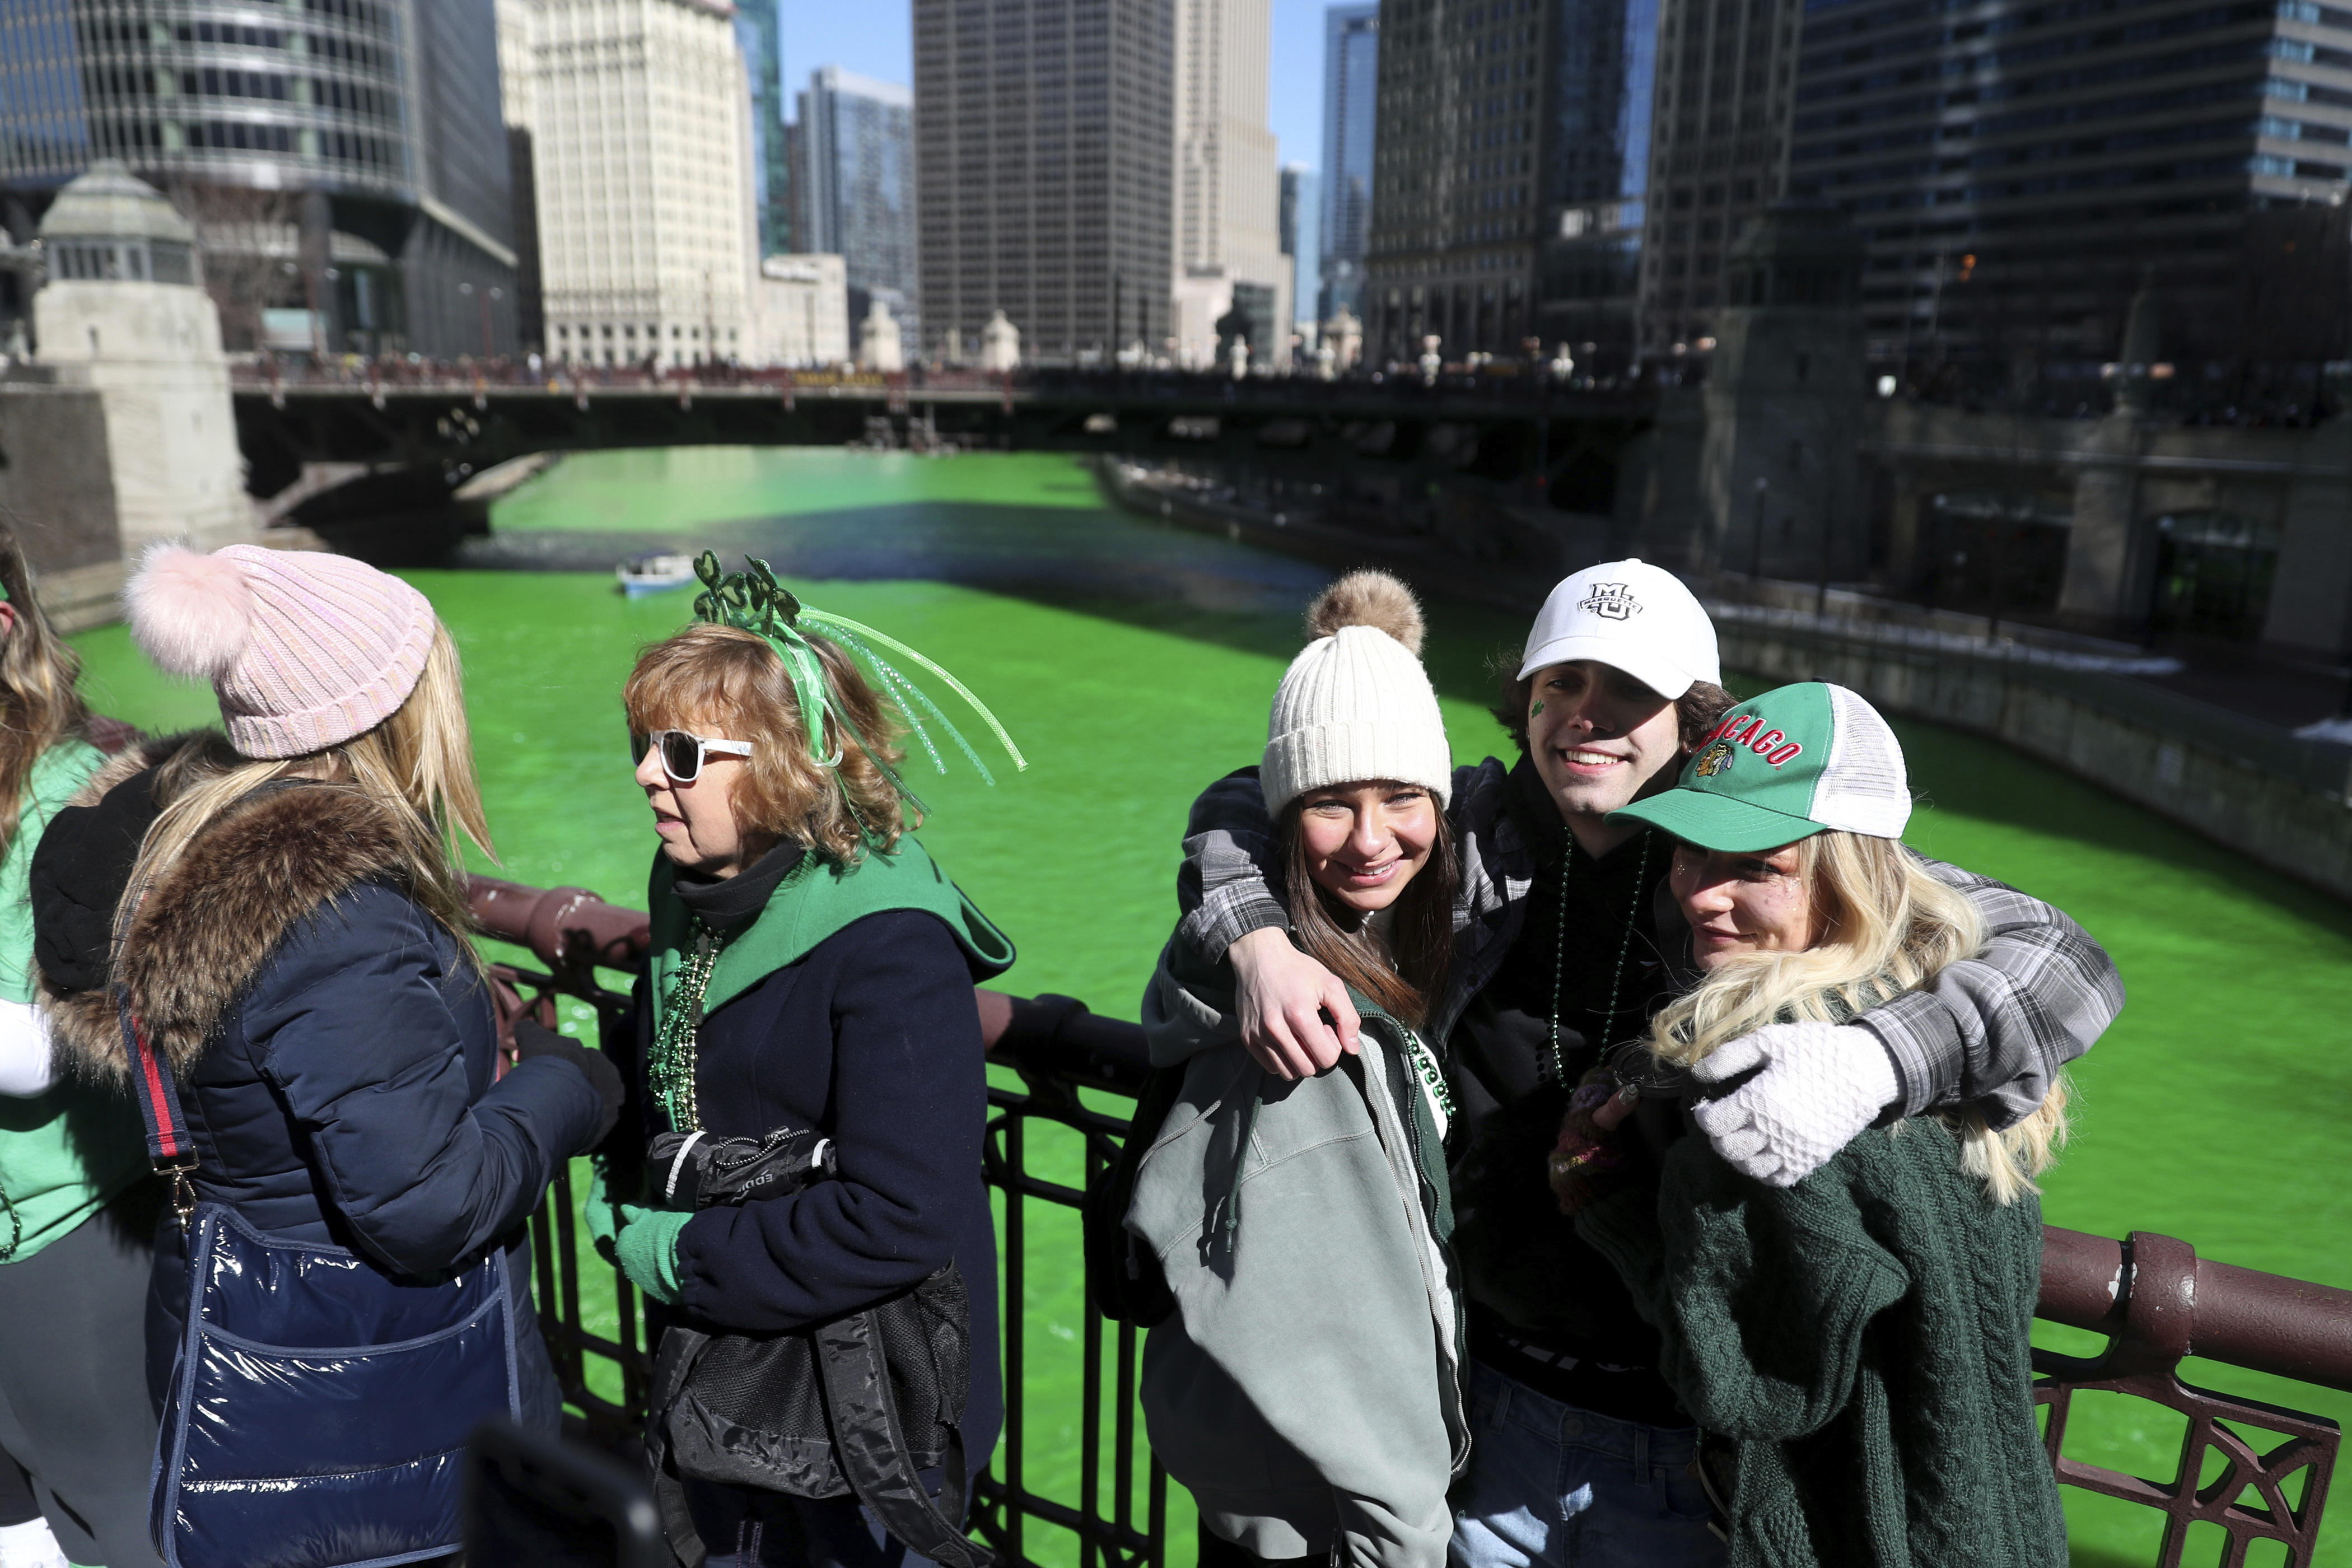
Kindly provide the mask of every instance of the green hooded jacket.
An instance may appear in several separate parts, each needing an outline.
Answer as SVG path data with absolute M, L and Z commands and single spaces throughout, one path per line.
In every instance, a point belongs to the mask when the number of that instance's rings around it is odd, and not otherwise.
M 1205 1527 L 1264 1557 L 1322 1556 L 1370 1568 L 1443 1568 L 1453 1525 L 1446 1490 L 1469 1453 L 1463 1406 L 1464 1319 L 1456 1268 L 1446 1243 L 1453 1216 L 1439 1116 L 1419 1081 L 1410 1032 L 1360 994 L 1361 1054 L 1301 1083 L 1275 1081 L 1244 1050 L 1231 1012 L 1230 978 L 1171 941 L 1146 994 L 1141 1015 L 1155 1064 L 1185 1074 L 1180 1098 L 1143 1160 L 1126 1224 L 1158 1257 L 1179 1310 L 1150 1332 L 1139 1389 L 1153 1451 L 1195 1498 Z

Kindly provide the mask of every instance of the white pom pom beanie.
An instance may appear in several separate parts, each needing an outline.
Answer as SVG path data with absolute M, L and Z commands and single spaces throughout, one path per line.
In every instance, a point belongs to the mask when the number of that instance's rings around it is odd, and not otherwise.
M 205 555 L 169 544 L 151 549 L 125 590 L 131 634 L 138 646 L 166 673 L 211 680 L 217 693 L 228 740 L 238 752 L 258 760 L 306 755 L 353 738 L 389 718 L 412 693 L 424 670 L 437 623 L 430 604 L 418 589 L 356 560 L 329 553 L 285 552 L 240 543 Z
M 1308 644 L 1294 659 L 1276 693 L 1261 768 L 1261 784 L 1269 813 L 1278 816 L 1290 802 L 1309 790 L 1358 782 L 1390 780 L 1428 788 L 1442 805 L 1450 799 L 1451 757 L 1436 698 L 1420 660 L 1387 632 L 1369 625 L 1349 625 Z

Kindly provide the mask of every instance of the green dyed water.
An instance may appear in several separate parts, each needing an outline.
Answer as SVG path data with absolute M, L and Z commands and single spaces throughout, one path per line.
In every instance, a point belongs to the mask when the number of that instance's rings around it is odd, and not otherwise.
M 1172 885 L 1187 804 L 1204 781 L 1256 757 L 1271 689 L 1298 641 L 1297 612 L 1323 574 L 1300 563 L 1102 510 L 1083 471 L 1057 458 L 968 456 L 949 460 L 768 450 L 574 457 L 503 503 L 495 519 L 507 564 L 593 564 L 595 572 L 458 571 L 415 574 L 458 638 L 501 874 L 528 883 L 573 883 L 640 906 L 653 840 L 626 757 L 616 692 L 637 648 L 683 620 L 683 595 L 625 602 L 611 588 L 609 543 L 650 536 L 765 553 L 817 604 L 886 629 L 948 665 L 992 705 L 1033 763 L 988 789 L 968 772 L 912 775 L 933 812 L 924 841 L 1022 947 L 1005 989 L 1070 994 L 1129 1019 L 1175 911 Z M 2078 1139 L 2047 1184 L 2051 1222 L 2110 1236 L 2144 1228 L 2189 1237 L 2205 1257 L 2352 1288 L 2352 1184 L 2339 1130 L 2352 1103 L 2352 1059 L 2338 1048 L 2352 993 L 2352 914 L 2114 798 L 1990 744 L 1925 725 L 1898 725 L 1924 805 L 1909 836 L 1924 850 L 2007 880 L 2067 909 L 2115 953 L 2133 996 L 2123 1019 L 2078 1069 Z M 1031 1355 L 1027 1484 L 1075 1502 L 1078 1482 L 1078 1237 L 1075 1221 L 1037 1214 L 1028 1247 Z M 1429 654 L 1456 758 L 1474 759 L 1505 743 L 1484 707 L 1486 660 L 1522 629 L 1486 612 L 1436 604 Z M 77 637 L 99 707 L 152 728 L 207 721 L 209 695 L 155 677 L 117 626 Z M 2169 1477 L 2180 1424 L 2153 1405 L 2082 1399 L 2069 1451 L 2142 1476 Z M 2068 1491 L 2078 1563 L 2153 1562 L 2155 1515 Z M 2352 1398 L 2193 1362 L 2189 1381 L 2346 1420 Z M 1065 1180 L 1078 1171 L 1076 1143 L 1045 1142 L 1032 1161 Z M 2336 1524 L 2319 1561 L 2352 1568 L 2352 1526 Z M 1191 1515 L 1178 1492 L 1176 1563 L 1190 1562 Z M 1044 1531 L 1032 1554 L 1075 1562 L 1068 1542 Z M 2042 1342 L 2074 1350 L 2069 1332 L 2043 1327 Z

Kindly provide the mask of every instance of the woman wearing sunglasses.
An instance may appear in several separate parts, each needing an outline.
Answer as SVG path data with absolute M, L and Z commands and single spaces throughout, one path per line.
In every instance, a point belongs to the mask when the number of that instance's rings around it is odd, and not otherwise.
M 1000 1423 L 993 1237 L 981 1162 L 987 1090 L 973 984 L 1010 965 L 1011 945 L 946 879 L 908 830 L 916 815 L 896 775 L 899 719 L 835 637 L 805 630 L 821 617 L 773 589 L 787 611 L 748 613 L 713 590 L 698 603 L 698 624 L 645 652 L 624 689 L 636 769 L 659 841 L 650 881 L 654 953 L 639 995 L 644 1165 L 611 1164 L 591 1216 L 628 1276 L 656 1303 L 656 1483 L 674 1543 L 690 1562 L 696 1536 L 712 1568 L 816 1563 L 876 1568 L 955 1553 L 968 1479 L 986 1463 Z M 878 1506 L 827 1422 L 836 1399 L 795 1401 L 825 1351 L 808 1331 L 911 1299 L 931 1311 L 946 1349 L 909 1384 L 896 1350 L 889 1363 L 902 1473 L 933 1500 L 900 1488 L 894 1508 Z M 715 1439 L 758 1430 L 763 1452 L 809 1455 L 804 1464 L 749 1468 Z M 947 1342 L 968 1331 L 968 1359 Z M 721 1360 L 739 1371 L 704 1380 Z

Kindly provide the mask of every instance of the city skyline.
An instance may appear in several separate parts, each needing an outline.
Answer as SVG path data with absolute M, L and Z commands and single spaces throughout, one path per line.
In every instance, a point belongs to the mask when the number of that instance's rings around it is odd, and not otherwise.
M 832 65 L 889 83 L 913 82 L 911 4 L 901 0 L 869 8 L 819 5 L 814 0 L 775 0 L 781 13 L 783 80 L 803 82 L 816 69 Z M 1278 145 L 1278 164 L 1302 164 L 1321 174 L 1323 144 L 1322 54 L 1325 13 L 1332 0 L 1268 0 L 1271 16 L 1270 54 L 1276 61 L 1310 61 L 1310 69 L 1276 69 L 1270 79 L 1267 121 Z

